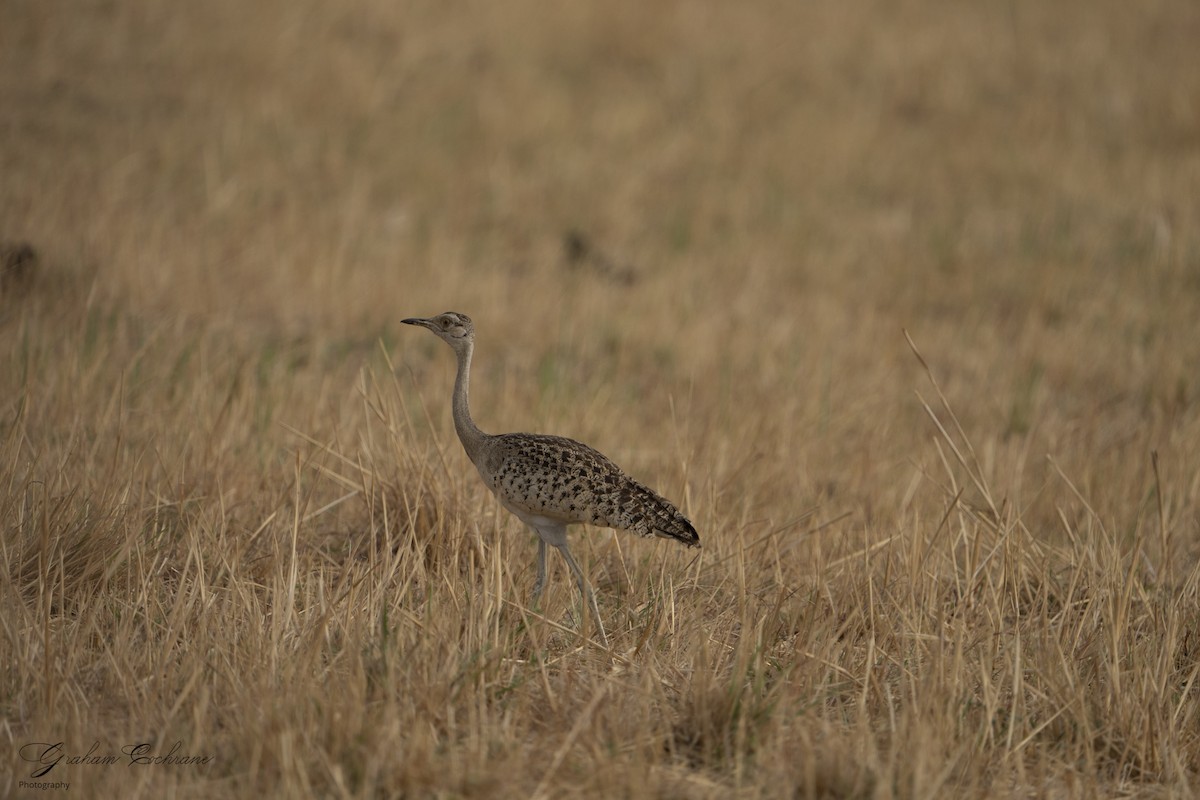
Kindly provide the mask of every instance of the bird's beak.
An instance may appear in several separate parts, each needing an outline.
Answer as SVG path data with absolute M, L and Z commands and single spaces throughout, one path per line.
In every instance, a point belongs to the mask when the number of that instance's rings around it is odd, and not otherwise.
M 407 318 L 400 321 L 404 324 L 426 327 L 430 327 L 430 320 L 419 318 Z

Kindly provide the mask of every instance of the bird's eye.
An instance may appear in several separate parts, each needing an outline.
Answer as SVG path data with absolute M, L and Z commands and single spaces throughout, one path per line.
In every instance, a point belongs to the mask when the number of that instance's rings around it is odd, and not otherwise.
M 447 318 L 441 318 L 441 325 L 443 329 L 447 329 L 450 327 L 451 321 Z

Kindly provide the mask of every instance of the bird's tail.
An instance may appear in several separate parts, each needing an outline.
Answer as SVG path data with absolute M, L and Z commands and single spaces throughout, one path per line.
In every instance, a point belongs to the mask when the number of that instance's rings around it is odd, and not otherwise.
M 700 547 L 700 538 L 693 524 L 670 502 L 652 490 L 640 484 L 636 484 L 633 494 L 634 501 L 629 509 L 631 525 L 630 529 L 644 536 L 657 536 L 676 540 L 690 547 Z

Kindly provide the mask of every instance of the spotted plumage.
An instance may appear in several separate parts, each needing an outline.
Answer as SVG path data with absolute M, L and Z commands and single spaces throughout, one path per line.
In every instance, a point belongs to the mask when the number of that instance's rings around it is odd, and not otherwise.
M 512 511 L 556 519 L 568 523 L 583 523 L 629 531 L 645 537 L 657 536 L 677 540 L 688 546 L 699 546 L 699 537 L 691 523 L 666 499 L 627 475 L 607 457 L 587 445 L 564 437 L 517 433 L 489 437 L 483 447 L 483 467 L 480 471 L 486 484 Z
M 457 373 L 452 403 L 456 430 L 467 454 L 489 488 L 506 508 L 535 530 L 539 537 L 538 577 L 533 591 L 536 600 L 545 584 L 545 557 L 547 544 L 556 546 L 575 575 L 582 593 L 589 602 L 603 641 L 608 644 L 592 592 L 566 544 L 566 525 L 584 523 L 634 532 L 644 537 L 657 536 L 678 541 L 690 547 L 700 547 L 699 536 L 690 521 L 668 500 L 624 473 L 617 465 L 593 448 L 573 440 L 556 436 L 520 433 L 492 435 L 481 432 L 471 419 L 468 400 L 470 370 L 474 341 L 474 325 L 467 315 L 448 312 L 429 319 L 406 319 L 402 322 L 430 329 L 453 348 L 457 357 Z

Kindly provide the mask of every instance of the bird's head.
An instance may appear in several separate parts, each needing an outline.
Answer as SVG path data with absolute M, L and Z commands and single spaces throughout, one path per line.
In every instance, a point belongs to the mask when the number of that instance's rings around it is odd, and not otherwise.
M 403 323 L 427 328 L 457 351 L 474 341 L 474 326 L 472 321 L 467 315 L 455 312 L 446 312 L 430 318 L 410 318 L 402 320 Z

